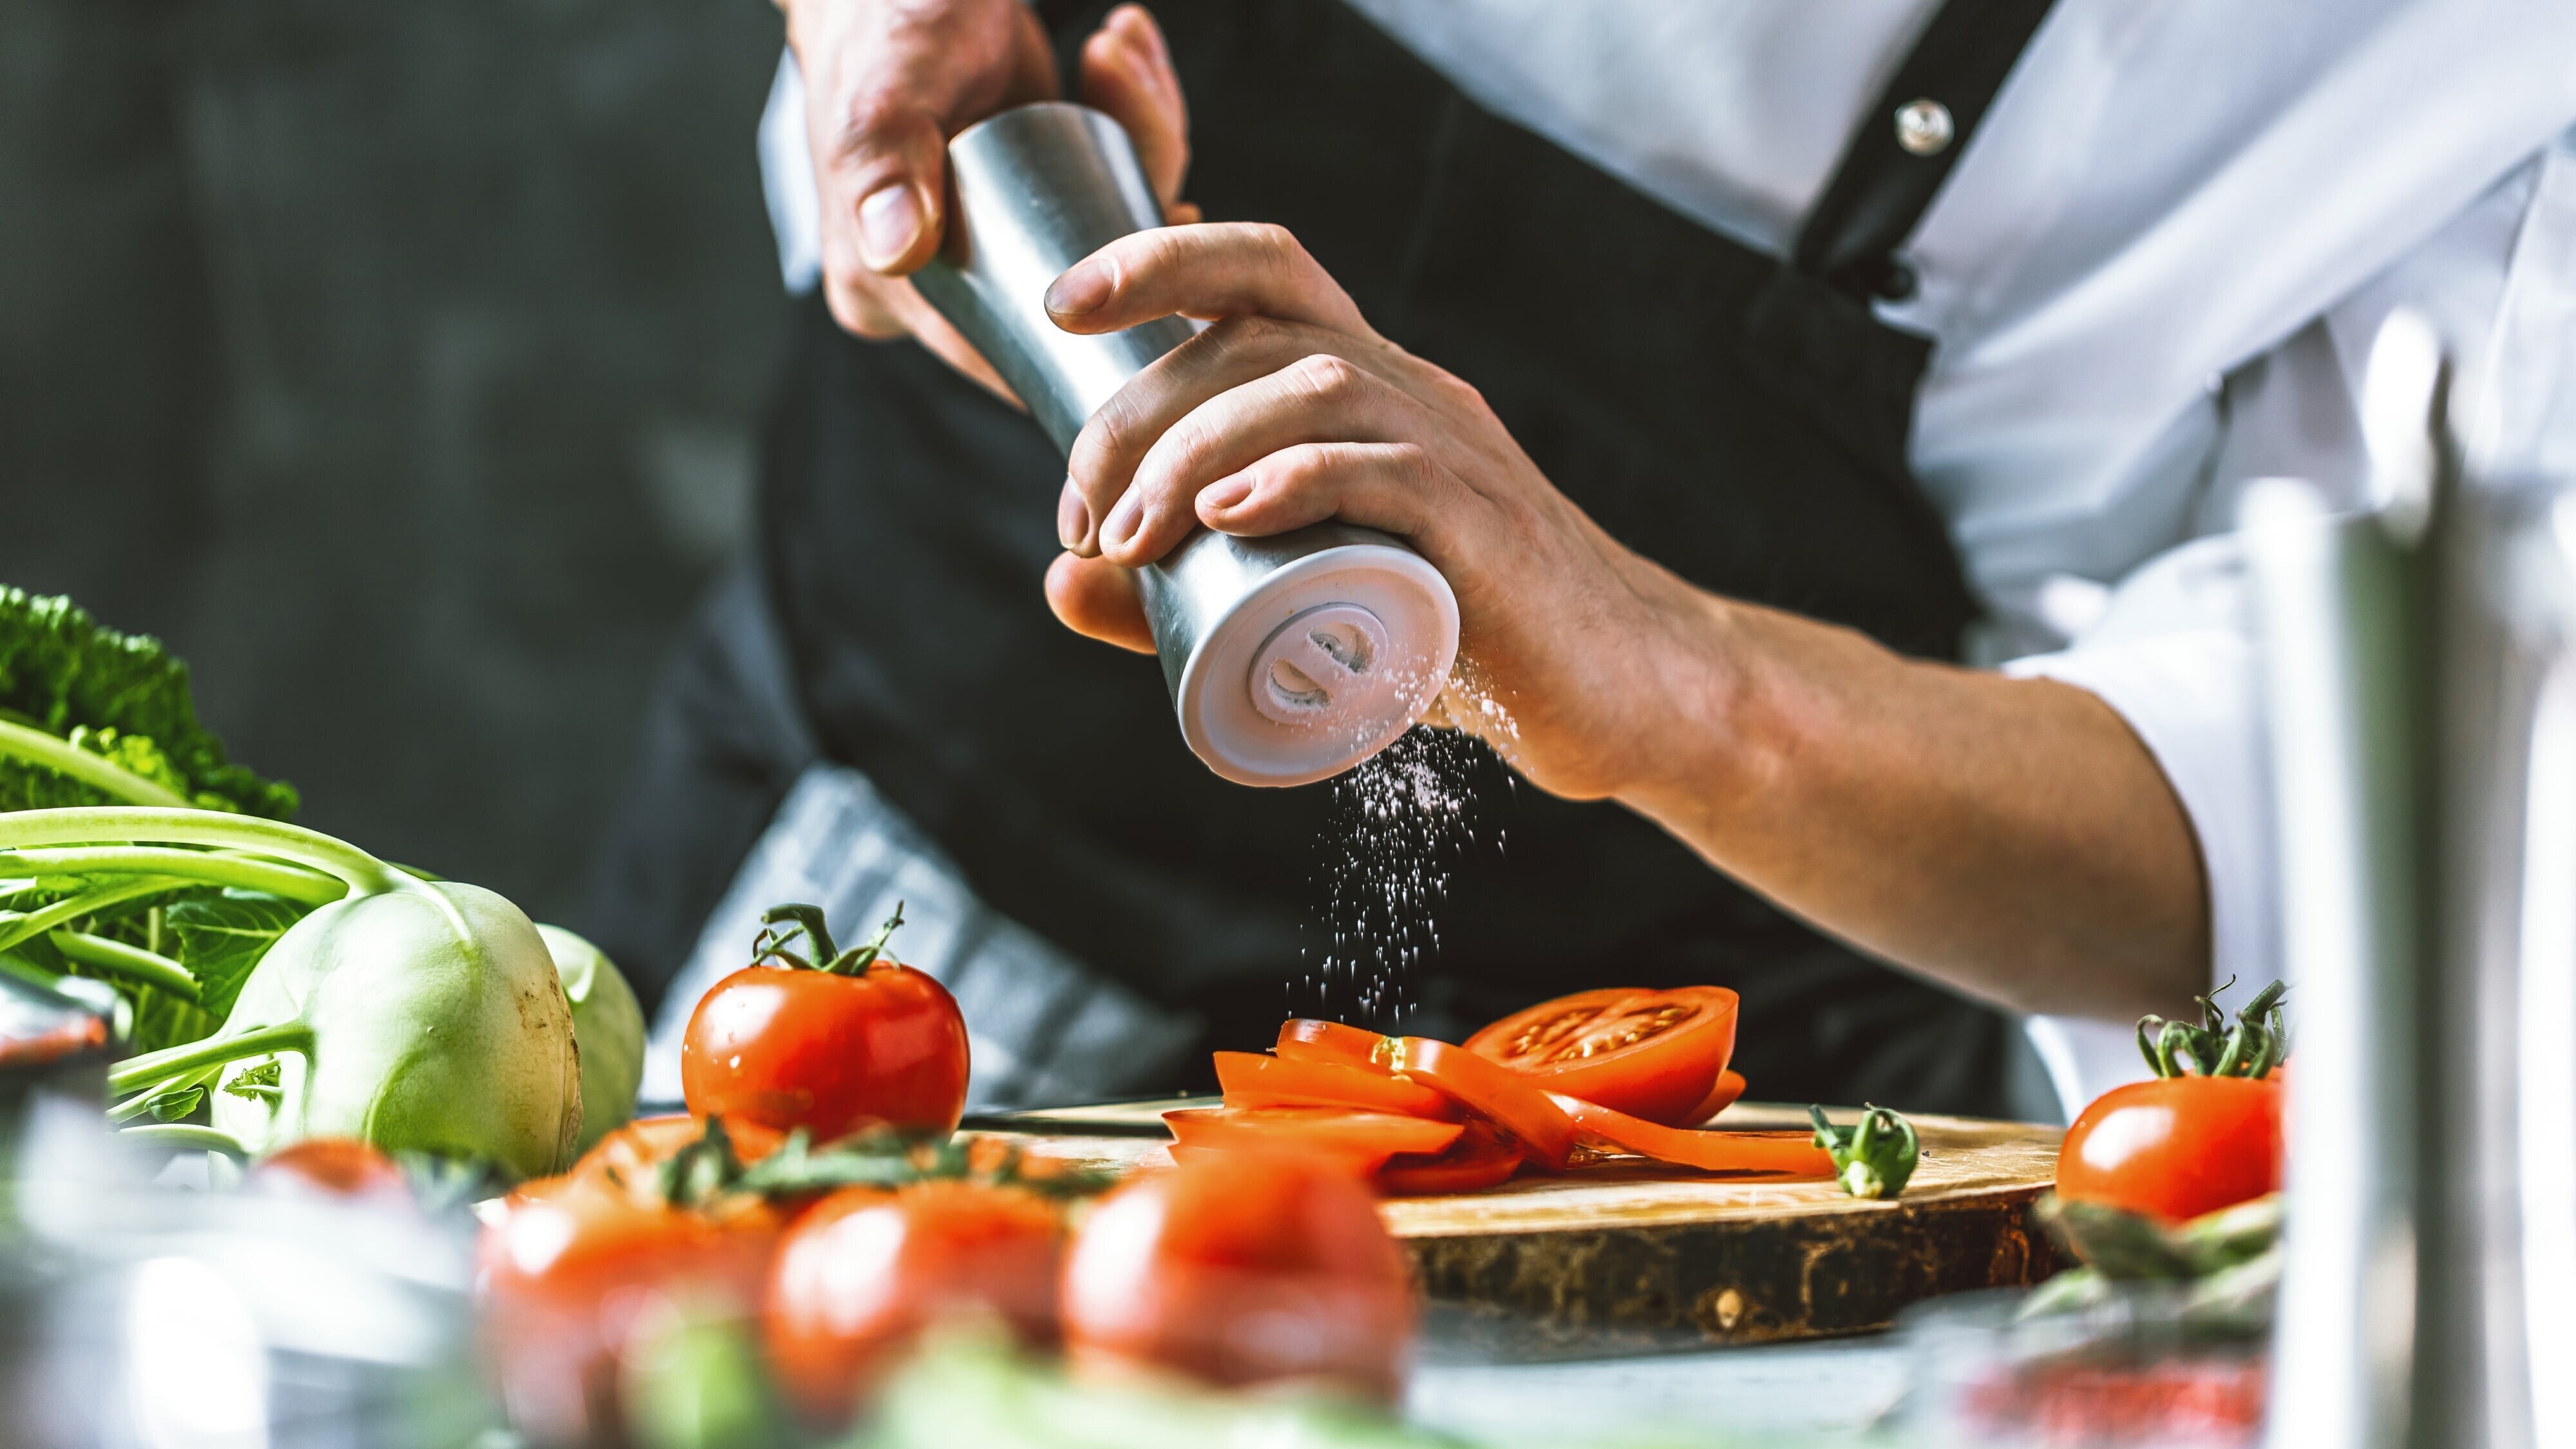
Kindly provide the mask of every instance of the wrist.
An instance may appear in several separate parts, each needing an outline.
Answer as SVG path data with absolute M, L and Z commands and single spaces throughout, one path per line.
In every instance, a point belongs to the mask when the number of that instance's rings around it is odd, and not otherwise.
M 1629 753 L 1632 765 L 1615 798 L 1702 847 L 1731 817 L 1778 782 L 1791 751 L 1783 747 L 1780 677 L 1764 628 L 1766 611 L 1687 587 L 1684 606 L 1668 610 L 1649 663 L 1656 690 L 1651 707 L 1642 711 Z

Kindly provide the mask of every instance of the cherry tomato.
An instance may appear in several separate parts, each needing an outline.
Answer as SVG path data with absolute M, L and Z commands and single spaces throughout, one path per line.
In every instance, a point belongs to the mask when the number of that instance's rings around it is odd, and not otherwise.
M 1080 1227 L 1066 1259 L 1063 1281 L 1064 1324 L 1069 1348 L 1081 1366 L 1143 1364 L 1183 1372 L 1220 1385 L 1317 1378 L 1391 1402 L 1401 1394 L 1415 1314 L 1404 1256 L 1379 1220 L 1373 1195 L 1357 1179 L 1318 1158 L 1242 1151 L 1138 1178 L 1102 1200 Z
M 1592 1103 L 1560 1095 L 1553 1100 L 1574 1121 L 1581 1137 L 1591 1145 L 1646 1157 L 1667 1164 L 1730 1174 L 1832 1179 L 1837 1173 L 1829 1153 L 1814 1145 L 1812 1133 L 1804 1131 L 1714 1131 L 1671 1128 Z
M 1387 1076 L 1381 1071 L 1339 1060 L 1295 1058 L 1223 1051 L 1213 1053 L 1216 1074 L 1228 1107 L 1259 1107 L 1293 1105 L 1341 1106 L 1443 1120 L 1456 1120 L 1462 1112 L 1455 1100 L 1432 1088 Z
M 1438 1155 L 1402 1154 L 1389 1158 L 1373 1175 L 1372 1184 L 1384 1196 L 1426 1196 L 1482 1190 L 1508 1180 L 1519 1168 L 1523 1155 L 1519 1146 L 1480 1120 L 1469 1123 L 1456 1141 Z
M 1615 988 L 1582 992 L 1538 1004 L 1486 1027 L 1466 1039 L 1468 1049 L 1536 1078 L 1542 1087 L 1670 1127 L 1687 1123 L 1731 1058 L 1737 1023 L 1737 993 L 1713 986 L 1660 990 Z
M 417 1203 L 401 1168 L 387 1155 L 362 1139 L 318 1137 L 298 1141 L 259 1160 L 245 1175 L 244 1185 L 253 1190 L 278 1194 L 315 1196 L 409 1208 Z
M 855 976 L 775 966 L 750 966 L 723 979 L 698 1003 L 681 1045 L 683 1092 L 691 1113 L 787 1131 L 804 1126 L 817 1142 L 828 1142 L 878 1123 L 909 1131 L 952 1132 L 962 1114 L 969 1074 L 966 1028 L 952 995 L 931 976 L 882 958 Z
M 1459 1123 L 1347 1108 L 1323 1106 L 1227 1107 L 1210 1109 L 1181 1109 L 1162 1114 L 1175 1139 L 1174 1156 L 1178 1161 L 1197 1152 L 1294 1151 L 1329 1158 L 1362 1176 L 1399 1154 L 1437 1155 L 1458 1139 L 1464 1129 Z
M 2225 1077 L 2179 1076 L 2129 1084 L 2109 1091 L 2088 1106 L 2066 1133 L 2059 1155 L 2056 1188 L 2062 1198 L 2106 1205 L 2175 1223 L 2279 1190 L 2282 1178 L 2281 1088 L 2275 1081 Z
M 660 1304 L 684 1301 L 747 1314 L 756 1301 L 776 1237 L 776 1218 L 756 1203 L 720 1219 L 663 1205 L 602 1175 L 569 1174 L 523 1185 L 485 1223 L 477 1248 L 478 1285 L 487 1307 L 482 1322 L 486 1351 L 516 1425 L 537 1442 L 614 1442 L 619 1364 L 640 1322 Z
M 659 1165 L 704 1135 L 704 1123 L 683 1112 L 633 1120 L 604 1136 L 565 1174 L 572 1178 L 601 1178 L 624 1190 L 638 1190 L 652 1183 Z M 783 1143 L 784 1134 L 759 1124 L 726 1119 L 725 1126 L 737 1158 L 747 1164 L 768 1156 Z
M 1057 1337 L 1056 1298 L 1063 1235 L 1060 1215 L 1046 1200 L 1021 1188 L 933 1180 L 894 1191 L 844 1188 L 811 1210 L 783 1240 L 770 1277 L 762 1324 L 771 1364 L 781 1388 L 809 1419 L 826 1427 L 841 1424 L 922 1327 L 958 1309 L 991 1311 L 1032 1346 L 1050 1345 Z

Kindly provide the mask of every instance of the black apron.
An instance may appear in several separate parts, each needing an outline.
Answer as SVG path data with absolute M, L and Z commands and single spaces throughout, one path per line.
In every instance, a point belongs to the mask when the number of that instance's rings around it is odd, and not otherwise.
M 1786 263 L 1719 236 L 1465 99 L 1455 87 L 1352 12 L 1325 0 L 1175 0 L 1157 7 L 1193 109 L 1192 197 L 1212 220 L 1257 218 L 1291 228 L 1385 335 L 1476 385 L 1545 474 L 1613 535 L 1702 587 L 1856 627 L 1913 656 L 1953 658 L 1975 609 L 1944 526 L 1910 476 L 1905 446 L 1930 341 L 1878 323 L 1868 299 L 1909 285 L 1898 251 L 2045 10 L 2048 0 L 1951 0 L 1869 114 Z M 1209 1046 L 1261 1046 L 1288 1010 L 1354 1011 L 1348 995 L 1318 1003 L 1308 982 L 1328 952 L 1330 857 L 1355 824 L 1335 785 L 1256 791 L 1218 780 L 1182 744 L 1156 663 L 1070 635 L 1044 608 L 1062 461 L 1034 424 L 909 343 L 872 344 L 841 333 L 818 300 L 808 301 L 766 453 L 761 538 L 765 594 L 789 653 L 798 710 L 822 753 L 856 767 L 946 848 L 985 900 L 1100 971 L 1206 1020 Z M 1992 1113 L 2001 1107 L 2003 1024 L 1993 1013 L 1828 939 L 1733 883 L 1657 828 L 1614 804 L 1559 801 L 1517 782 L 1481 745 L 1440 749 L 1465 776 L 1469 843 L 1451 860 L 1435 938 L 1404 984 L 1415 1029 L 1452 1036 L 1545 996 L 1603 985 L 1723 984 L 1743 994 L 1739 1063 L 1758 1096 Z M 738 854 L 768 778 L 703 742 L 690 748 L 756 794 L 648 780 L 603 878 L 635 910 L 685 917 L 721 888 L 723 870 L 644 858 L 656 849 Z M 682 669 L 657 729 L 758 733 L 719 671 Z M 1894 112 L 1919 97 L 1945 105 L 1957 139 L 1925 156 L 1899 145 Z M 1106 5 L 1042 5 L 1068 56 Z M 713 839 L 677 848 L 638 837 L 686 831 L 689 811 L 713 811 Z M 653 950 L 618 934 L 654 990 Z

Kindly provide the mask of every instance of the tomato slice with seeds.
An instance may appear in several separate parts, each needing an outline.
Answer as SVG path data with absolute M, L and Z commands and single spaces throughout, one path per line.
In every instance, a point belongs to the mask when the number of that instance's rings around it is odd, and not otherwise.
M 1663 1163 L 1713 1172 L 1821 1179 L 1831 1179 L 1837 1174 L 1831 1158 L 1806 1132 L 1728 1132 L 1671 1128 L 1566 1095 L 1550 1094 L 1553 1103 L 1573 1121 L 1585 1143 L 1647 1157 Z
M 1462 1047 L 1421 1037 L 1390 1038 L 1387 1065 L 1393 1072 L 1436 1087 L 1517 1140 L 1532 1159 L 1561 1170 L 1570 1158 L 1575 1142 L 1575 1125 L 1563 1108 L 1527 1077 Z
M 1374 1186 L 1383 1196 L 1427 1196 L 1481 1190 L 1506 1181 L 1516 1172 L 1524 1156 L 1519 1146 L 1480 1120 L 1468 1123 L 1458 1139 L 1446 1150 L 1438 1155 L 1401 1154 L 1388 1160 L 1374 1175 Z
M 1732 1056 L 1739 998 L 1731 989 L 1701 986 L 1658 990 L 1614 988 L 1582 992 L 1541 1003 L 1488 1026 L 1467 1039 L 1468 1049 L 1537 1079 L 1542 1087 L 1667 1126 L 1688 1121 Z
M 1390 1038 L 1361 1028 L 1315 1019 L 1293 1018 L 1284 1023 L 1274 1049 L 1280 1057 L 1295 1060 L 1344 1062 L 1385 1071 L 1383 1056 Z
M 1249 1108 L 1289 1105 L 1317 1105 L 1351 1107 L 1447 1121 L 1458 1120 L 1462 1110 L 1454 1100 L 1433 1088 L 1391 1077 L 1379 1070 L 1336 1059 L 1299 1059 L 1240 1052 L 1214 1052 L 1214 1067 L 1227 1106 Z
M 1240 1107 L 1176 1109 L 1162 1114 L 1175 1139 L 1174 1156 L 1185 1161 L 1204 1152 L 1285 1151 L 1332 1158 L 1363 1174 L 1372 1173 L 1396 1154 L 1439 1154 L 1457 1140 L 1463 1131 L 1461 1124 L 1388 1113 L 1327 1106 Z

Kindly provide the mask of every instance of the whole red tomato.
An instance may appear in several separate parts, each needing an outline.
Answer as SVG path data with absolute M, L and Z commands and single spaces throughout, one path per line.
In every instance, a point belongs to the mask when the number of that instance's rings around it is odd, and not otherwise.
M 1133 1181 L 1103 1200 L 1082 1225 L 1066 1258 L 1062 1300 L 1067 1345 L 1078 1363 L 1156 1365 L 1223 1385 L 1317 1378 L 1390 1401 L 1401 1395 L 1415 1313 L 1405 1258 L 1381 1222 L 1370 1190 L 1344 1170 L 1305 1155 L 1241 1152 L 1196 1161 Z
M 2282 1177 L 2281 1088 L 2272 1080 L 2186 1075 L 2135 1083 L 2113 1089 L 2088 1106 L 2066 1133 L 2060 1152 L 2056 1184 L 2060 1197 L 2115 1207 L 2174 1223 L 2279 1190 Z
M 721 1217 L 663 1205 L 640 1184 L 579 1172 L 524 1185 L 488 1218 L 477 1245 L 477 1279 L 485 1310 L 482 1326 L 487 1353 L 516 1426 L 540 1443 L 606 1442 L 614 1437 L 618 1364 L 638 1323 L 659 1305 L 682 1302 L 747 1313 L 755 1303 L 777 1236 L 777 1219 L 763 1204 L 747 1203 Z
M 249 1169 L 243 1184 L 252 1191 L 291 1196 L 314 1196 L 404 1208 L 414 1207 L 416 1199 L 400 1167 L 387 1155 L 369 1143 L 354 1138 L 319 1137 L 300 1140 L 262 1158 Z
M 843 1422 L 900 1350 L 927 1324 L 962 1309 L 995 1313 L 1031 1345 L 1051 1345 L 1057 1336 L 1056 1295 L 1064 1226 L 1055 1206 L 1025 1189 L 960 1181 L 929 1181 L 891 1191 L 845 1188 L 810 1210 L 784 1238 L 770 1276 L 763 1317 L 764 1337 L 779 1385 L 810 1420 L 827 1426 Z
M 810 963 L 765 931 L 756 963 L 723 979 L 697 1004 L 682 1043 L 682 1091 L 692 1114 L 760 1125 L 783 1132 L 803 1126 L 821 1143 L 879 1124 L 909 1131 L 952 1132 L 962 1114 L 969 1075 L 968 1035 L 955 1000 L 937 980 L 881 954 L 883 938 L 900 920 L 900 910 L 871 945 L 834 956 L 819 913 L 808 907 L 784 907 L 770 915 L 804 921 L 821 961 Z

